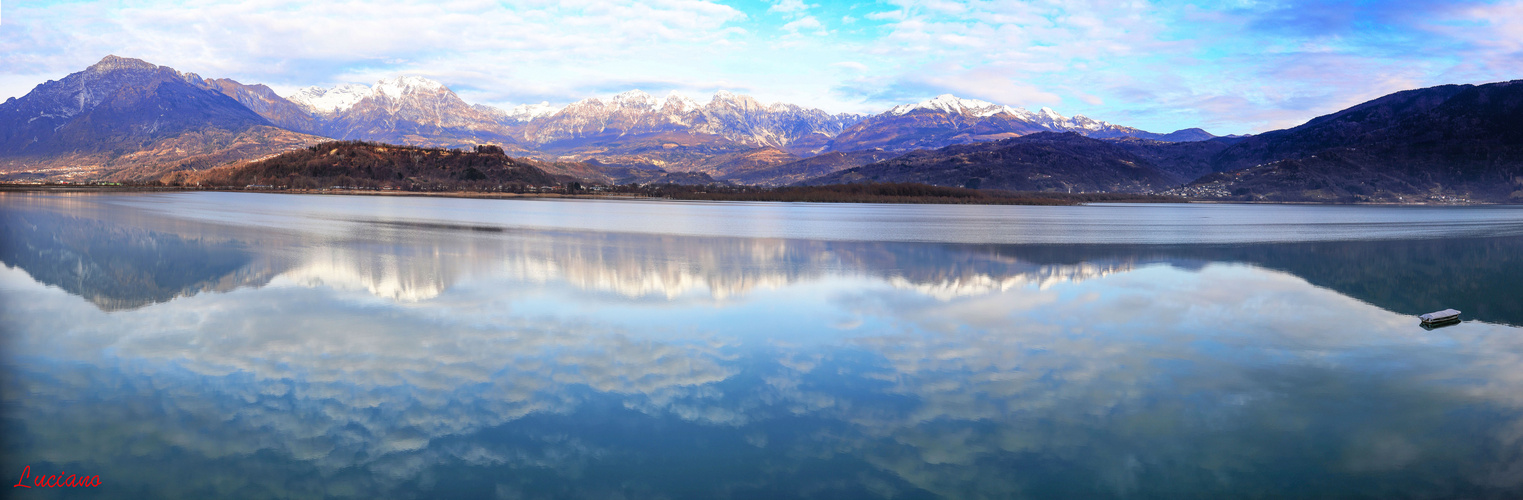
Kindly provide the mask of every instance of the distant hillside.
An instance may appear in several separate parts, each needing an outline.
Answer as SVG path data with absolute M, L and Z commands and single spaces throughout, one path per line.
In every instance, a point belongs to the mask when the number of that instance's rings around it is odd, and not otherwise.
M 764 166 L 730 173 L 726 178 L 740 184 L 768 186 L 785 186 L 850 168 L 869 164 L 895 157 L 901 154 L 878 149 L 846 152 L 830 152 L 787 163 Z
M 335 140 L 252 163 L 198 172 L 176 172 L 164 177 L 161 182 L 173 185 L 231 186 L 263 185 L 296 188 L 326 188 L 332 186 L 350 186 L 362 188 L 387 188 L 407 190 L 456 190 L 479 191 L 513 190 L 529 186 L 555 185 L 576 179 L 558 179 L 531 164 L 508 157 L 500 147 L 480 146 L 472 151 L 451 150 Z
M 917 151 L 889 160 L 849 169 L 806 181 L 805 185 L 869 182 L 920 183 L 934 185 L 1018 191 L 1084 192 L 1145 192 L 1178 184 L 1180 179 L 1163 172 L 1147 160 L 1116 145 L 1071 133 L 1040 133 L 998 141 L 946 147 L 932 151 Z
M 1211 160 L 1214 156 L 1237 142 L 1235 138 L 1220 137 L 1191 142 L 1168 142 L 1134 138 L 1119 138 L 1107 140 L 1123 149 L 1147 160 L 1155 166 L 1179 179 L 1194 180 L 1214 171 Z
M 763 147 L 727 155 L 709 170 L 714 177 L 725 179 L 736 179 L 757 171 L 767 170 L 776 166 L 790 163 L 800 160 L 799 156 L 771 147 Z
M 1413 201 L 1411 197 L 1492 201 L 1523 201 L 1523 80 L 1483 85 L 1449 85 L 1394 93 L 1330 115 L 1318 117 L 1301 126 L 1254 136 L 1221 151 L 1211 159 L 1214 171 L 1231 173 L 1201 179 L 1197 185 L 1211 185 L 1239 199 L 1330 201 Z
M 186 79 L 195 84 L 219 92 L 232 98 L 245 107 L 263 117 L 277 127 L 297 132 L 315 135 L 325 134 L 316 117 L 303 108 L 280 96 L 267 86 L 259 84 L 247 85 L 231 79 L 201 79 L 198 75 L 189 74 Z

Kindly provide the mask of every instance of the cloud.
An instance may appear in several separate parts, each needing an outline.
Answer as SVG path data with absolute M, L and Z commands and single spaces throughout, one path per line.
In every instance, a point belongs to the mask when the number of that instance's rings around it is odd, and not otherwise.
M 1312 37 L 1361 36 L 1372 26 L 1397 27 L 1410 27 L 1422 24 L 1432 19 L 1449 17 L 1460 11 L 1486 5 L 1486 2 L 1443 0 L 1405 0 L 1374 2 L 1341 1 L 1290 0 L 1272 3 L 1270 7 L 1262 9 L 1244 9 L 1237 12 L 1251 19 L 1249 26 L 1254 29 L 1273 33 Z
M 87 2 L 7 6 L 6 24 L 0 26 L 0 94 L 19 96 L 44 79 L 56 79 L 114 53 L 203 74 L 289 90 L 308 85 L 367 83 L 401 73 L 422 74 L 460 89 L 467 100 L 506 107 L 523 102 L 565 104 L 611 88 L 617 82 L 667 82 L 661 87 L 701 94 L 721 80 L 769 102 L 790 102 L 833 111 L 875 112 L 929 95 L 897 92 L 914 86 L 1005 101 L 1044 102 L 1061 111 L 1158 131 L 1203 126 L 1219 133 L 1255 132 L 1295 124 L 1362 98 L 1411 87 L 1513 79 L 1523 70 L 1522 1 L 1353 0 L 1207 3 L 1119 0 L 1072 2 L 895 1 L 847 6 L 779 0 L 747 12 L 710 0 L 635 1 L 625 0 L 526 1 L 504 4 L 457 0 L 434 3 L 392 0 L 363 4 L 262 1 L 185 3 L 158 1 L 126 5 Z M 1222 102 L 1235 96 L 1243 100 L 1231 113 L 1219 107 L 1181 108 L 1199 102 Z M 857 61 L 870 68 L 858 75 L 835 70 L 838 61 Z M 832 31 L 822 19 L 837 19 L 849 29 Z
M 718 44 L 739 35 L 731 25 L 746 18 L 743 13 L 722 4 L 699 0 L 679 0 L 657 3 L 612 0 L 521 5 L 498 5 L 464 1 L 433 3 L 390 1 L 360 5 L 341 3 L 245 2 L 149 3 L 114 9 L 79 7 L 18 8 L 15 16 L 28 21 L 26 29 L 0 29 L 0 45 L 29 47 L 0 55 L 0 63 L 13 68 L 15 62 L 73 72 L 109 53 L 140 58 L 186 71 L 285 86 L 320 85 L 366 81 L 402 72 L 422 74 L 456 84 L 465 79 L 473 87 L 522 91 L 531 100 L 541 100 L 561 83 L 595 77 L 629 77 L 631 61 L 646 62 L 650 50 L 693 60 L 711 57 Z M 53 59 L 40 61 L 27 52 L 47 48 L 55 51 Z M 576 63 L 550 73 L 535 69 L 565 65 L 569 60 Z M 90 31 L 74 31 L 79 24 L 95 28 Z
M 822 23 L 812 16 L 806 16 L 790 22 L 782 26 L 782 30 L 796 33 L 800 31 L 809 30 L 814 31 L 815 34 L 820 35 L 826 34 L 826 29 Z
M 23 450 L 54 462 L 157 467 L 141 476 L 110 468 L 106 474 L 128 482 L 174 470 L 198 490 L 251 483 L 263 492 L 294 488 L 288 474 L 364 480 L 357 497 L 427 477 L 440 464 L 533 468 L 544 481 L 606 479 L 581 465 L 596 460 L 637 460 L 694 445 L 680 439 L 698 428 L 701 445 L 725 454 L 724 437 L 738 436 L 786 464 L 801 457 L 840 456 L 895 473 L 902 482 L 956 498 L 1038 484 L 1047 468 L 1022 476 L 1007 465 L 1019 457 L 1060 457 L 1090 483 L 1131 490 L 1153 477 L 1158 488 L 1177 488 L 1176 474 L 1137 474 L 1128 456 L 1154 467 L 1205 463 L 1226 475 L 1204 477 L 1212 485 L 1242 489 L 1244 472 L 1304 456 L 1304 447 L 1259 446 L 1262 440 L 1304 439 L 1308 431 L 1359 428 L 1318 442 L 1343 469 L 1478 470 L 1457 480 L 1506 489 L 1520 484 L 1516 456 L 1484 452 L 1517 449 L 1523 400 L 1523 338 L 1516 327 L 1476 322 L 1432 332 L 1417 329 L 1414 319 L 1283 272 L 1242 264 L 1177 265 L 1173 252 L 1149 247 L 1090 248 L 1105 258 L 1026 248 L 734 237 L 734 211 L 681 222 L 708 235 L 646 234 L 575 230 L 566 220 L 612 222 L 607 230 L 642 230 L 608 213 L 613 206 L 639 220 L 677 220 L 687 207 L 644 203 L 592 203 L 581 209 L 529 201 L 494 201 L 499 210 L 456 211 L 471 200 L 308 200 L 300 205 L 241 210 L 265 226 L 230 228 L 204 210 L 176 210 L 159 198 L 45 199 L 11 201 L 10 211 L 55 208 L 94 215 L 124 230 L 140 225 L 208 245 L 243 246 L 300 260 L 267 285 L 178 298 L 130 311 L 103 312 L 79 296 L 33 280 L 22 266 L 0 269 L 7 411 Z M 563 230 L 492 233 L 381 229 L 367 220 L 397 216 L 533 226 L 553 218 Z M 1135 207 L 1112 207 L 1116 219 L 1088 232 L 1137 244 Z M 1242 221 L 1192 222 L 1204 234 L 1255 238 L 1305 237 L 1305 231 L 1226 231 Z M 663 450 L 642 449 L 629 433 L 601 432 L 612 416 L 623 429 L 656 423 Z M 746 300 L 681 302 L 664 297 L 729 284 Z M 166 465 L 164 453 L 200 464 L 236 462 L 231 479 Z M 192 193 L 174 196 L 192 206 L 254 203 L 255 195 Z M 1061 217 L 1013 231 L 1073 240 L 1074 225 Z M 1256 254 L 1212 247 L 1181 251 L 1209 261 Z M 100 254 L 54 251 L 63 267 L 83 266 Z M 1284 263 L 1319 247 L 1276 247 Z M 272 456 L 283 468 L 269 474 L 246 473 Z M 166 234 L 127 233 L 161 248 Z M 1410 233 L 1412 228 L 1375 224 L 1372 230 Z M 1414 440 L 1413 428 L 1435 430 Z M 758 218 L 777 214 L 752 206 Z
M 870 68 L 863 63 L 851 61 L 845 61 L 841 62 L 833 63 L 831 66 L 848 70 L 861 72 L 862 71 L 866 71 Z
M 768 10 L 770 12 L 777 12 L 787 14 L 796 14 L 804 12 L 811 8 L 819 6 L 807 4 L 802 0 L 781 0 L 772 3 Z

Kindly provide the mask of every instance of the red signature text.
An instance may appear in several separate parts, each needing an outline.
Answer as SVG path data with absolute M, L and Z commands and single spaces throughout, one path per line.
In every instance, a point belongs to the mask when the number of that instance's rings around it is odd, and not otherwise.
M 13 487 L 31 488 L 35 486 L 41 488 L 74 487 L 97 487 L 101 484 L 100 475 L 86 476 L 65 473 L 61 471 L 57 474 L 32 477 L 30 473 L 30 466 L 25 466 L 20 479 Z M 27 484 L 28 477 L 32 479 L 32 484 Z

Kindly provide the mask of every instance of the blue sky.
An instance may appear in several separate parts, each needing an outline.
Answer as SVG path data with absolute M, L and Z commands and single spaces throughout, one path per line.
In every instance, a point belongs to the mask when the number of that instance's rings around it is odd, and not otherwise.
M 0 3 L 0 97 L 23 95 L 38 83 L 75 72 L 109 54 L 138 58 L 208 77 L 227 77 L 288 92 L 302 86 L 371 83 L 382 77 L 411 73 L 440 80 L 470 102 L 505 106 L 546 101 L 556 104 L 638 88 L 657 95 L 676 90 L 701 98 L 721 89 L 833 111 L 873 112 L 946 93 L 1035 109 L 1041 107 L 1161 132 L 1197 126 L 1218 134 L 1260 132 L 1289 126 L 1394 91 L 1450 83 L 1482 83 L 1523 78 L 1523 1 L 1227 1 L 1213 2 L 1122 0 L 1058 1 L 924 1 L 834 2 L 822 0 L 494 1 L 271 1 L 17 2 Z

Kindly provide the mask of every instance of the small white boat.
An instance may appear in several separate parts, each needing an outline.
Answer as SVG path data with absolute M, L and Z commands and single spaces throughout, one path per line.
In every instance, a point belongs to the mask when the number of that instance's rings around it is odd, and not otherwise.
M 1449 309 L 1439 311 L 1420 315 L 1419 317 L 1424 324 L 1433 324 L 1454 321 L 1458 321 L 1461 311 Z

